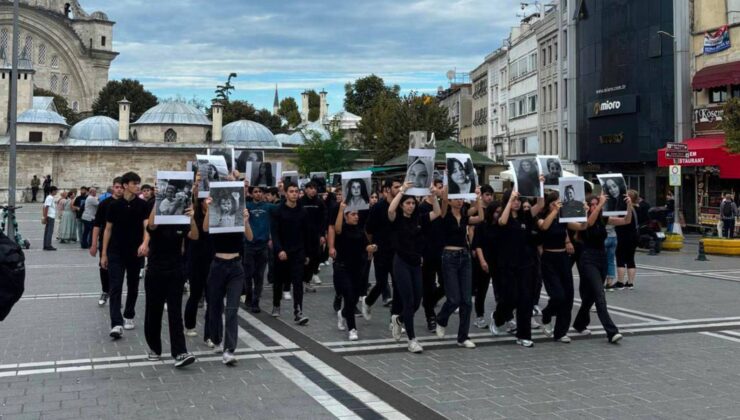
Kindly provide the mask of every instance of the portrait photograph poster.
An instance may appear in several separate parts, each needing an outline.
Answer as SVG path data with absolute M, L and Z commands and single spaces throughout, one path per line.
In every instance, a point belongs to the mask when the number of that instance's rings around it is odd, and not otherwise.
M 278 178 L 275 174 L 282 173 L 282 162 L 258 162 L 248 161 L 245 168 L 244 175 L 250 186 L 272 187 L 277 186 Z
M 436 150 L 432 149 L 408 149 L 407 171 L 404 182 L 412 182 L 413 186 L 406 191 L 406 194 L 417 196 L 428 196 L 433 182 L 434 164 Z
M 559 222 L 562 223 L 574 222 L 578 223 L 587 221 L 587 217 L 585 207 L 585 180 L 581 177 L 563 177 L 559 179 L 559 193 L 562 206 L 559 213 Z
M 260 150 L 248 149 L 235 149 L 234 153 L 236 169 L 242 173 L 246 173 L 246 166 L 247 162 L 264 162 L 264 151 Z
M 544 175 L 544 188 L 555 190 L 558 190 L 559 179 L 563 176 L 562 169 L 562 165 L 559 156 L 553 155 L 539 155 L 536 157 L 540 176 Z
M 225 182 L 215 182 L 211 183 L 210 196 L 212 200 L 209 206 L 209 233 L 213 234 L 243 232 L 244 230 L 242 211 L 245 207 L 244 186 L 243 182 L 239 181 L 227 181 Z
M 325 193 L 327 190 L 327 172 L 310 172 L 309 176 L 310 180 L 316 183 L 317 189 L 317 193 Z
M 610 174 L 597 174 L 597 177 L 601 186 L 602 192 L 606 195 L 607 200 L 602 211 L 603 216 L 625 216 L 627 213 L 627 206 L 625 202 L 626 190 L 626 184 L 622 174 L 620 173 L 612 173 Z
M 220 155 L 196 155 L 198 171 L 201 175 L 200 183 L 198 187 L 198 198 L 205 198 L 209 196 L 209 187 L 210 183 L 226 179 L 229 173 L 224 156 Z
M 409 133 L 409 149 L 436 149 L 436 140 L 433 132 L 430 138 L 428 138 L 428 133 L 424 131 L 413 131 Z
M 333 187 L 340 187 L 341 185 L 341 173 L 330 173 L 329 176 L 330 182 L 330 186 Z
M 371 188 L 371 171 L 351 171 L 341 173 L 341 182 L 344 201 L 347 205 L 345 212 L 365 210 L 369 208 L 369 200 Z
M 510 161 L 510 168 L 514 176 L 516 189 L 521 197 L 530 197 L 539 198 L 544 197 L 543 185 L 539 180 L 539 171 L 537 162 L 535 158 L 521 158 Z
M 224 157 L 229 173 L 230 173 L 234 170 L 235 166 L 235 152 L 234 148 L 230 147 L 222 147 L 220 148 L 210 148 L 206 151 L 208 155 L 220 155 Z
M 475 200 L 476 196 L 475 191 L 478 184 L 477 175 L 474 168 L 472 160 L 469 154 L 447 153 L 445 157 L 446 165 L 446 171 L 445 184 L 448 188 L 448 199 L 454 199 Z
M 192 201 L 192 191 L 194 180 L 193 172 L 189 171 L 157 171 L 157 177 L 156 181 L 157 191 L 155 198 L 155 218 L 154 223 L 157 225 L 177 225 L 190 223 L 190 217 L 185 215 L 185 211 L 190 205 Z
M 281 179 L 286 187 L 287 189 L 287 185 L 291 183 L 296 185 L 297 187 L 298 185 L 299 179 L 299 175 L 297 171 L 286 171 L 281 173 Z

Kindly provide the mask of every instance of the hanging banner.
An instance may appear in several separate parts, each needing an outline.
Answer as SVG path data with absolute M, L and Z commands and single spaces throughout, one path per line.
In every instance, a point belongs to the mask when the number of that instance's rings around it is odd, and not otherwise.
M 727 25 L 724 25 L 712 33 L 708 32 L 705 34 L 704 41 L 704 54 L 711 54 L 726 50 L 731 47 L 730 38 L 730 33 Z

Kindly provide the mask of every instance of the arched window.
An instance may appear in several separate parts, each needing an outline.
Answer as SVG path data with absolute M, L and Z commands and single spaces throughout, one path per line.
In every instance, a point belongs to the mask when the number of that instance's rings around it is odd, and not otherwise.
M 39 47 L 38 54 L 38 64 L 42 64 L 42 65 L 46 63 L 46 45 L 42 43 Z
M 206 134 L 206 139 L 204 140 L 208 143 L 212 142 L 212 135 L 211 130 L 208 130 Z
M 168 143 L 172 142 L 176 142 L 177 138 L 177 134 L 174 130 L 170 128 L 165 132 L 164 137 L 164 142 Z
M 72 104 L 72 109 L 74 112 L 78 112 L 79 110 L 79 105 L 78 101 L 73 101 Z
M 29 60 L 32 61 L 33 55 L 33 38 L 29 35 L 25 37 L 25 41 L 21 57 Z
M 5 53 L 7 57 L 8 54 L 8 29 L 3 27 L 0 31 L 0 49 L 2 49 Z
M 53 55 L 51 59 L 51 67 L 54 68 L 58 68 L 59 66 L 59 58 L 57 55 Z
M 50 81 L 50 89 L 52 92 L 56 92 L 57 91 L 58 83 L 58 76 L 55 74 L 51 76 Z
M 64 75 L 62 79 L 61 89 L 61 93 L 65 95 L 69 93 L 69 77 L 68 75 Z
M 134 129 L 132 134 L 131 138 L 133 141 L 137 141 L 138 139 L 138 134 L 136 129 Z

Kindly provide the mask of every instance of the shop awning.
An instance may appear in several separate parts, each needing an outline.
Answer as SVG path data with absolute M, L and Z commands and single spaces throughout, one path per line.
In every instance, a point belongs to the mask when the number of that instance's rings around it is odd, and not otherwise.
M 698 90 L 735 84 L 740 84 L 740 61 L 733 62 L 706 67 L 698 71 L 694 76 L 692 82 L 692 87 L 694 90 Z
M 725 141 L 724 136 L 719 136 L 715 137 L 704 137 L 687 139 L 682 142 L 688 145 L 690 156 L 686 159 L 677 159 L 675 163 L 684 166 L 718 166 L 720 170 L 720 177 L 728 179 L 740 179 L 740 154 L 731 154 L 725 147 Z M 674 164 L 674 159 L 666 159 L 665 155 L 666 149 L 662 148 L 657 151 L 658 165 L 662 167 L 666 167 Z

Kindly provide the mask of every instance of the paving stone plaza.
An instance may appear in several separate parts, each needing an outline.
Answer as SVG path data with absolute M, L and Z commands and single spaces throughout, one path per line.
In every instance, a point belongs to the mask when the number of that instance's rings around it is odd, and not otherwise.
M 76 244 L 57 244 L 58 252 L 41 252 L 40 205 L 26 205 L 18 214 L 21 231 L 33 244 L 27 256 L 26 293 L 0 328 L 0 419 L 122 418 L 193 419 L 297 419 L 351 418 L 426 419 L 575 418 L 714 419 L 740 417 L 740 366 L 736 360 L 740 345 L 740 265 L 737 258 L 710 256 L 707 262 L 695 261 L 698 238 L 689 236 L 684 251 L 653 256 L 638 252 L 638 275 L 635 289 L 608 293 L 607 298 L 612 316 L 626 338 L 617 345 L 609 345 L 594 313 L 589 337 L 575 337 L 571 344 L 553 343 L 534 330 L 535 348 L 528 349 L 514 345 L 514 337 L 492 337 L 487 330 L 471 329 L 477 350 L 458 349 L 453 335 L 440 339 L 426 331 L 422 312 L 417 313 L 417 329 L 424 353 L 408 354 L 405 341 L 395 342 L 389 335 L 387 309 L 376 305 L 370 322 L 358 317 L 359 341 L 346 342 L 346 332 L 338 331 L 332 305 L 331 267 L 322 266 L 319 292 L 305 296 L 305 313 L 312 319 L 307 327 L 296 327 L 286 318 L 274 319 L 264 312 L 255 315 L 240 309 L 238 363 L 229 368 L 203 343 L 202 336 L 187 338 L 188 350 L 197 354 L 197 363 L 178 371 L 169 357 L 159 362 L 148 362 L 143 330 L 144 302 L 143 291 L 137 303 L 137 327 L 116 342 L 109 339 L 108 307 L 97 307 L 100 290 L 96 261 Z M 454 317 L 447 329 L 452 334 L 458 329 Z M 270 304 L 271 290 L 266 290 L 262 305 Z M 167 329 L 163 328 L 164 349 L 168 353 Z M 202 332 L 203 311 L 198 314 L 198 332 Z M 488 311 L 493 300 L 489 290 Z

